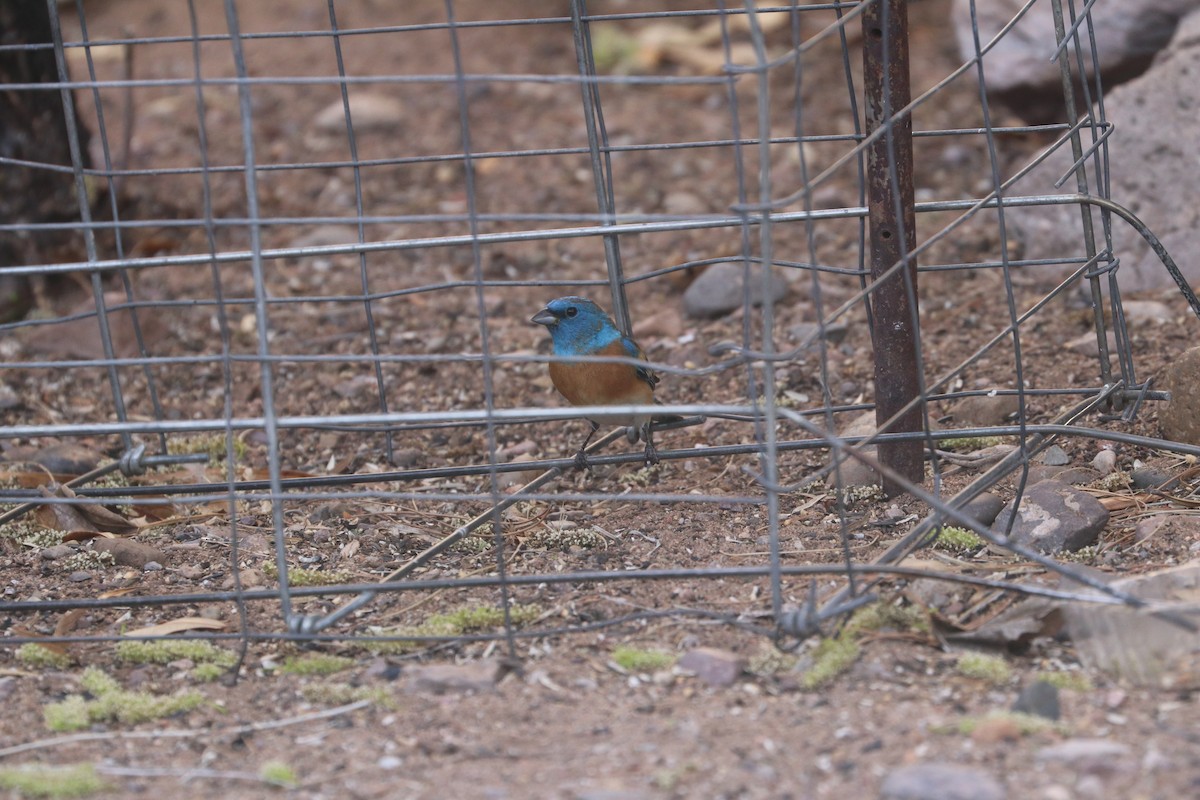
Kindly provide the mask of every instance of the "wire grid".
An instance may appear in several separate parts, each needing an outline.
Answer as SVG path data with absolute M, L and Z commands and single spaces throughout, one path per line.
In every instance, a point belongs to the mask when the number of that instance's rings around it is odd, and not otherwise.
M 442 640 L 369 627 L 400 596 L 473 589 L 505 609 L 504 632 L 456 639 L 537 637 L 669 616 L 719 620 L 792 642 L 868 600 L 879 576 L 928 574 L 897 563 L 947 520 L 997 540 L 959 509 L 1014 472 L 1021 492 L 1033 457 L 1060 436 L 1083 436 L 1197 454 L 1197 449 L 1082 423 L 1095 416 L 1132 418 L 1141 402 L 1164 398 L 1137 376 L 1121 311 L 1111 225 L 1136 224 L 1170 270 L 1175 267 L 1151 233 L 1107 195 L 1107 122 L 1100 81 L 1087 66 L 1099 63 L 1086 9 L 1054 2 L 1065 94 L 1063 123 L 1034 126 L 996 124 L 985 93 L 990 42 L 976 35 L 976 56 L 890 114 L 875 133 L 863 130 L 858 66 L 863 14 L 897 14 L 893 3 L 714 4 L 681 10 L 653 4 L 570 3 L 570 15 L 518 19 L 452 0 L 439 7 L 406 4 L 395 21 L 361 17 L 346 28 L 342 4 L 314 5 L 270 31 L 244 28 L 245 3 L 188 4 L 187 27 L 168 35 L 90 37 L 84 3 L 65 21 L 50 1 L 53 44 L 4 46 L 3 50 L 53 51 L 60 82 L 8 85 L 13 93 L 62 92 L 72 163 L 0 162 L 72 180 L 78 201 L 75 219 L 5 223 L 4 236 L 73 236 L 83 257 L 4 269 L 10 276 L 88 275 L 92 308 L 1 325 L 9 341 L 91 319 L 103 356 L 40 358 L 19 346 L 5 349 L 3 368 L 30 380 L 92 388 L 92 401 L 42 421 L 19 417 L 1 435 L 12 441 L 119 440 L 120 459 L 73 482 L 75 496 L 49 498 L 15 488 L 0 494 L 10 520 L 36 503 L 53 506 L 113 504 L 223 509 L 228 531 L 228 589 L 115 597 L 8 598 L 9 612 L 41 614 L 79 607 L 163 610 L 209 602 L 236 602 L 241 629 L 214 638 Z M 623 491 L 619 500 L 651 511 L 672 505 L 752 509 L 763 516 L 767 554 L 751 563 L 526 573 L 509 568 L 508 509 L 535 501 L 564 508 L 614 500 L 614 489 L 594 480 L 579 490 L 568 458 L 507 462 L 500 444 L 525 426 L 556 442 L 587 410 L 502 403 L 497 385 L 544 370 L 548 358 L 496 336 L 497 316 L 533 313 L 495 301 L 587 292 L 603 300 L 625 332 L 653 309 L 632 307 L 626 292 L 700 266 L 734 263 L 744 268 L 741 340 L 713 347 L 705 365 L 652 361 L 677 386 L 715 373 L 741 389 L 726 402 L 664 403 L 656 412 L 733 419 L 740 442 L 680 447 L 697 428 L 684 426 L 659 452 L 665 461 L 735 461 L 750 478 L 749 490 Z M 989 312 L 1004 324 L 949 369 L 929 373 L 918 350 L 922 431 L 882 430 L 870 438 L 830 435 L 871 403 L 835 401 L 829 367 L 831 330 L 870 301 L 866 184 L 870 170 L 884 169 L 899 203 L 894 126 L 938 102 L 953 82 L 975 78 L 980 86 L 975 116 L 956 129 L 915 128 L 916 144 L 984 141 L 986 190 L 963 197 L 918 196 L 918 245 L 887 270 L 913 298 L 912 273 L 998 274 L 1006 299 Z M 427 504 L 481 511 L 371 582 L 305 588 L 291 580 L 289 511 L 313 502 Z M 762 582 L 764 597 L 754 609 L 659 607 L 587 623 L 512 625 L 510 607 L 535 588 L 643 581 L 702 582 L 736 578 Z M 1082 385 L 1059 385 L 1060 375 L 1028 375 L 1019 343 L 1023 329 L 1081 284 L 1091 295 L 1099 353 L 1094 376 Z M 931 511 L 872 564 L 853 556 L 842 476 L 846 460 L 873 463 Z M 597 65 L 598 36 L 654 25 L 716 26 L 721 68 L 621 74 Z M 350 436 L 379 463 L 405 460 L 404 442 L 418 433 L 445 442 L 465 431 L 473 448 L 434 468 L 288 476 L 304 437 Z M 780 532 L 785 502 L 829 478 L 844 556 L 831 564 L 785 560 Z M 604 109 L 621 95 L 643 93 L 649 105 L 673 90 L 720 98 L 694 110 L 719 137 L 661 140 L 654 124 L 613 136 Z M 1025 259 L 1010 251 L 1005 209 L 1066 203 L 1081 207 L 1079 249 L 1052 260 Z M 138 165 L 126 163 L 130 133 L 119 121 L 134 92 L 191 121 L 193 157 L 158 160 L 147 146 Z M 945 437 L 1015 435 L 1020 447 L 952 497 L 944 493 L 936 443 Z M 155 482 L 112 489 L 91 485 L 104 472 L 138 473 L 207 460 L 206 454 L 174 454 L 171 444 L 193 433 L 221 437 L 225 482 Z M 342 114 L 320 134 L 344 142 L 345 157 L 306 161 L 275 145 L 306 130 L 284 106 L 306 93 L 341 102 Z M 935 431 L 929 404 L 986 392 L 1016 394 L 1021 411 L 1011 426 Z M 768 287 L 772 270 L 790 272 L 810 298 L 817 326 L 793 348 L 784 348 L 775 305 L 751 303 L 754 285 Z M 691 169 L 723 176 L 711 186 L 718 212 L 649 213 L 636 190 Z M 480 106 L 500 90 L 543 101 L 560 112 L 542 128 L 511 130 L 507 141 L 483 140 Z M 723 230 L 737 245 L 662 267 L 630 269 L 631 241 Z M 519 34 L 558 54 L 537 75 L 488 71 L 471 50 L 473 40 Z M 426 72 L 393 71 L 353 55 L 371 38 L 398 50 L 420 37 L 440 37 L 447 57 Z M 244 588 L 239 547 L 255 511 L 268 519 L 279 588 Z M 813 61 L 839 65 L 845 128 L 832 131 L 805 113 Z M 866 446 L 915 438 L 929 451 L 931 478 L 917 487 L 877 464 Z M 371 403 L 338 407 L 291 391 L 302 374 L 353 374 L 371 389 Z M 515 160 L 526 187 L 572 163 L 580 190 L 554 195 L 554 209 L 488 180 Z M 432 331 L 402 331 L 405 315 L 444 305 L 458 308 L 460 338 L 419 353 Z M 495 560 L 477 577 L 444 577 L 458 544 L 477 530 L 490 531 Z M 379 137 L 356 95 L 393 92 L 403 100 L 405 135 Z M 820 398 L 799 407 L 781 404 L 781 374 L 807 356 L 820 374 Z M 1072 191 L 1050 192 L 1022 181 L 1056 148 L 1072 150 Z M 149 313 L 207 330 L 200 352 L 185 352 L 141 330 Z M 1054 134 L 1055 146 L 1003 177 L 1001 141 L 1031 134 Z M 977 361 L 999 355 L 1011 360 L 1011 384 L 970 390 L 959 380 Z M 1012 278 L 1018 268 L 1066 275 L 1036 303 L 1020 308 Z M 568 270 L 530 256 L 497 271 L 493 254 L 505 246 L 527 254 L 549 245 L 565 258 L 594 258 L 595 267 Z M 162 193 L 169 185 L 178 205 L 157 217 L 128 212 L 119 197 Z M 1081 596 L 1096 602 L 1136 602 L 1034 551 L 1014 551 L 1106 593 Z M 812 450 L 834 453 L 828 467 L 799 476 L 780 471 L 783 455 Z M 948 243 L 993 231 L 996 256 L 955 261 Z M 248 436 L 266 448 L 265 476 L 248 476 L 235 465 L 238 442 Z M 469 364 L 477 381 L 468 392 L 423 376 L 422 369 Z M 128 72 L 153 48 L 171 48 L 177 68 L 168 75 Z M 127 244 L 147 229 L 165 231 L 182 252 L 139 253 Z M 593 446 L 592 464 L 636 470 L 641 454 L 599 454 L 621 434 L 614 432 Z M 1067 398 L 1074 404 L 1048 424 L 1029 422 L 1029 403 Z M 953 580 L 1067 598 L 1074 593 L 958 575 Z M 322 341 L 304 340 L 308 320 L 355 320 Z M 850 252 L 830 259 L 820 237 L 833 227 L 849 231 Z M 348 240 L 303 242 L 315 226 L 353 225 Z M 849 173 L 858 196 L 832 203 L 820 191 Z M 166 297 L 153 283 L 162 270 L 184 283 L 194 294 Z M 303 201 L 278 195 L 281 176 L 313 190 Z M 890 148 L 887 163 L 868 165 L 864 153 L 880 139 Z M 123 351 L 112 331 L 128 319 L 136 345 Z M 248 610 L 277 603 L 274 627 Z M 505 476 L 546 470 L 514 490 Z M 72 119 L 92 132 L 91 156 Z M 430 391 L 449 401 L 420 411 Z M 340 180 L 317 191 L 313 175 Z M 278 67 L 272 53 L 301 53 Z M 436 281 L 427 265 L 447 263 Z

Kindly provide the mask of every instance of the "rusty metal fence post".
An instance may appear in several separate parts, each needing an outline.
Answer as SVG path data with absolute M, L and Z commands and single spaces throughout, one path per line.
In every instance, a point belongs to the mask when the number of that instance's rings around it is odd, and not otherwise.
M 875 0 L 862 15 L 863 32 L 865 117 L 867 136 L 886 129 L 867 149 L 867 190 L 872 283 L 878 283 L 870 297 L 875 369 L 876 420 L 879 430 L 896 433 L 919 431 L 922 423 L 920 406 L 912 402 L 920 393 L 917 303 L 917 263 L 909 254 L 916 248 L 913 177 L 912 116 L 894 116 L 911 101 L 907 14 L 907 0 Z M 881 463 L 915 484 L 923 480 L 923 442 L 915 440 L 881 442 L 878 448 Z M 883 489 L 889 496 L 902 490 L 885 477 Z M 907 407 L 890 425 L 886 423 Z

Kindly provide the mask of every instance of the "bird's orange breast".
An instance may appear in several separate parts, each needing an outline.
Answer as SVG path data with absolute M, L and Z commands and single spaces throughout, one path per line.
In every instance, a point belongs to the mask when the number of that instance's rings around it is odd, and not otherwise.
M 551 379 L 557 390 L 573 405 L 603 405 L 648 404 L 653 402 L 653 389 L 647 382 L 639 377 L 634 365 L 615 363 L 572 363 L 550 362 L 549 369 Z M 624 356 L 628 355 L 619 341 L 615 341 L 596 355 Z

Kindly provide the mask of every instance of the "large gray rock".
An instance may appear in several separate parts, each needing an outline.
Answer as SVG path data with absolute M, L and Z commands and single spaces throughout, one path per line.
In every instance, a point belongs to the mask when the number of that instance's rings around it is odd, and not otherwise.
M 1159 377 L 1159 387 L 1171 393 L 1171 399 L 1163 406 L 1159 406 L 1158 417 L 1163 436 L 1167 439 L 1192 444 L 1200 444 L 1200 347 L 1193 347 L 1168 363 Z
M 1028 487 L 1018 509 L 1014 509 L 1015 501 L 1008 504 L 1001 512 L 991 527 L 992 532 L 1002 536 L 1015 512 L 1008 540 L 1049 553 L 1078 550 L 1094 543 L 1109 519 L 1109 511 L 1089 494 L 1057 480 L 1045 480 Z
M 1200 148 L 1200 128 L 1196 124 L 1200 105 L 1200 12 L 1185 16 L 1169 46 L 1144 75 L 1105 94 L 1106 117 L 1118 126 L 1109 139 L 1109 166 L 1112 200 L 1132 210 L 1160 239 L 1193 287 L 1200 284 L 1200 261 L 1190 256 L 1200 249 L 1200 208 L 1195 201 L 1195 187 L 1200 180 L 1200 162 L 1194 156 Z M 1084 257 L 1079 207 L 1072 204 L 1007 210 L 1005 220 L 1019 230 L 1026 244 L 1028 258 L 1050 258 L 1073 254 Z M 1114 216 L 1112 236 L 1115 254 L 1122 260 L 1118 279 L 1124 291 L 1171 287 L 1175 283 L 1136 229 Z M 1072 177 L 1059 189 L 1053 184 L 1073 163 L 1069 146 L 1063 146 L 1008 191 L 1008 195 L 1062 194 L 1077 191 Z M 1098 214 L 1094 214 L 1098 244 L 1103 247 Z M 1095 178 L 1089 166 L 1090 191 L 1096 191 Z M 1038 276 L 1054 277 L 1038 268 Z M 1124 9 L 1126 4 L 1107 4 Z
M 980 769 L 956 764 L 930 762 L 910 765 L 896 769 L 885 776 L 880 789 L 880 800 L 1002 800 L 1007 796 L 1004 788 L 988 773 Z
M 1062 116 L 1063 105 L 1059 62 L 1050 60 L 1057 47 L 1051 0 L 1039 0 L 986 55 L 984 62 L 989 93 L 1029 119 L 1040 121 Z M 1091 11 L 1104 86 L 1114 86 L 1141 73 L 1170 39 L 1180 18 L 1197 6 L 1195 0 L 1122 0 L 1122 2 L 1097 3 Z M 975 0 L 982 48 L 1026 5 L 1028 0 Z M 970 13 L 971 0 L 955 0 L 953 15 L 959 49 L 964 59 L 972 58 L 975 52 Z M 1078 73 L 1077 61 L 1072 58 L 1073 73 Z M 1071 25 L 1063 3 L 1065 24 Z
M 720 263 L 709 267 L 692 282 L 684 293 L 684 309 L 689 316 L 701 318 L 719 316 L 743 306 L 747 287 L 751 305 L 762 305 L 764 296 L 761 267 L 750 268 L 748 281 L 744 280 L 744 266 L 740 263 Z M 776 269 L 772 269 L 769 277 L 767 293 L 771 302 L 777 302 L 786 294 L 787 285 Z
M 676 666 L 693 673 L 702 681 L 710 686 L 723 687 L 731 686 L 742 674 L 746 665 L 745 659 L 730 651 L 716 648 L 698 647 L 689 651 L 679 659 Z

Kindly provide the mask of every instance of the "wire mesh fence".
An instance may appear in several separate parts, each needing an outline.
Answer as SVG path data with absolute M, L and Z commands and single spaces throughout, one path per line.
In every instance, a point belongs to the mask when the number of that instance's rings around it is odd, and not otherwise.
M 22 108 L 50 108 L 66 148 L 53 159 L 16 147 L 0 158 L 4 170 L 56 202 L 3 221 L 4 276 L 33 310 L 3 322 L 5 522 L 7 643 L 95 640 L 170 632 L 219 639 L 351 640 L 403 652 L 497 640 L 513 655 L 560 634 L 629 630 L 663 617 L 699 627 L 717 621 L 792 648 L 893 587 L 925 577 L 1010 598 L 1029 594 L 1144 607 L 1146 602 L 1040 550 L 968 506 L 992 490 L 1018 503 L 1049 448 L 1104 442 L 1195 457 L 1200 447 L 1158 439 L 1134 424 L 1145 404 L 1167 400 L 1141 373 L 1122 310 L 1113 225 L 1137 226 L 1198 315 L 1200 305 L 1153 234 L 1106 191 L 1108 135 L 1087 7 L 1054 2 L 1064 94 L 1059 121 L 1029 126 L 991 107 L 986 90 L 991 40 L 975 32 L 975 53 L 949 72 L 934 63 L 930 30 L 907 27 L 905 2 L 610 4 L 574 0 L 539 18 L 508 4 L 305 5 L 278 19 L 229 0 L 165 8 L 154 35 L 133 35 L 87 5 L 48 4 L 48 36 L 0 45 L 6 93 Z M 609 409 L 569 406 L 552 392 L 547 363 L 648 366 L 661 376 L 654 404 L 628 407 L 629 414 L 678 417 L 656 427 L 657 466 L 613 430 L 589 446 L 587 471 L 573 459 L 590 417 Z M 644 353 L 555 352 L 529 318 L 556 296 L 593 298 Z M 950 524 L 1046 572 L 1030 581 L 910 559 Z M 1078 205 L 1078 247 L 1053 259 L 1026 258 L 1007 218 L 1017 209 Z M 1085 320 L 1093 345 L 1066 351 L 1045 326 L 1066 313 Z M 499 613 L 471 621 L 429 623 L 430 611 L 479 606 Z M 1050 183 L 1037 168 L 1057 150 L 1070 151 L 1073 168 Z M 56 627 L 60 613 L 91 610 L 91 630 Z M 971 418 L 961 403 L 980 398 L 1000 416 Z

